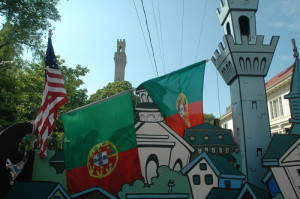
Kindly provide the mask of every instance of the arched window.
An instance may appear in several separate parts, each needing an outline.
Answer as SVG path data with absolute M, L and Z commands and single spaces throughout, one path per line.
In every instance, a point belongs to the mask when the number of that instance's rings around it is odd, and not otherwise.
M 148 184 L 152 184 L 151 178 L 152 180 L 152 178 L 157 176 L 157 170 L 159 166 L 159 163 L 158 158 L 155 154 L 151 154 L 148 158 L 146 162 L 146 179 Z
M 249 18 L 245 16 L 241 16 L 239 19 L 239 24 L 241 36 L 245 35 L 248 36 L 249 39 L 250 33 L 250 27 Z
M 181 159 L 177 159 L 174 165 L 173 170 L 178 172 L 179 171 L 181 170 L 183 166 L 182 163 Z

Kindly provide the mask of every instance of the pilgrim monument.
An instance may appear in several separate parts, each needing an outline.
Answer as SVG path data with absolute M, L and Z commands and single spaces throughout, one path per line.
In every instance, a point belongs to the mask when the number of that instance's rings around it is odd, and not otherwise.
M 124 80 L 125 72 L 125 68 L 127 61 L 127 59 L 125 51 L 126 44 L 125 39 L 118 39 L 117 42 L 117 52 L 115 52 L 114 60 L 115 64 L 115 74 L 114 81 L 120 81 L 120 82 Z

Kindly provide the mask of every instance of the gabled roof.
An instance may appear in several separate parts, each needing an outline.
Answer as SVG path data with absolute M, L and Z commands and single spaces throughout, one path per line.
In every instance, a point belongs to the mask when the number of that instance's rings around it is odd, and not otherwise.
M 260 188 L 253 185 L 249 183 L 245 183 L 243 187 L 237 197 L 238 199 L 243 198 L 243 197 L 246 192 L 246 191 L 250 191 L 249 192 L 254 199 L 261 199 L 259 198 L 267 199 L 271 199 L 272 197 L 265 191 Z
M 149 141 L 150 138 L 151 142 L 158 142 L 162 139 L 166 141 L 166 142 L 171 139 L 168 137 L 171 135 L 173 138 L 174 139 L 181 143 L 182 145 L 186 147 L 186 149 L 193 153 L 195 150 L 187 141 L 178 134 L 164 122 L 155 122 L 151 123 L 147 122 L 138 122 L 135 124 L 135 128 L 137 139 L 138 145 L 140 141 L 146 140 L 146 142 Z M 156 132 L 151 132 L 150 130 L 150 134 L 145 134 L 147 135 L 141 134 L 139 132 L 141 128 L 149 129 L 156 128 Z
M 232 134 L 232 130 L 228 129 L 224 129 L 218 126 L 213 125 L 208 123 L 204 123 L 185 130 L 184 139 L 191 145 L 226 145 L 237 146 L 237 145 L 234 140 Z M 205 140 L 203 139 L 206 134 L 209 135 L 209 139 Z M 218 139 L 218 135 L 223 135 L 223 139 Z M 195 138 L 194 140 L 190 140 L 190 136 L 194 136 Z
M 89 196 L 91 197 L 93 197 L 88 194 L 95 192 L 98 192 L 102 194 L 102 195 L 101 199 L 102 198 L 106 197 L 112 199 L 117 199 L 117 198 L 108 192 L 103 189 L 99 187 L 95 187 L 88 189 L 71 195 L 71 198 L 84 198 L 84 197 L 88 198 Z
M 142 193 L 138 194 L 126 194 L 126 198 L 129 199 L 143 199 L 141 198 L 150 199 L 187 199 L 189 198 L 189 194 L 177 193 L 170 193 L 172 194 L 164 193 L 155 193 L 147 194 Z
M 240 189 L 228 189 L 213 187 L 207 196 L 206 199 L 217 199 L 222 198 L 231 199 L 236 198 L 236 197 L 240 191 Z
M 64 149 L 60 150 L 56 153 L 50 158 L 49 162 L 65 162 L 64 154 L 64 150 L 62 150 Z
M 191 170 L 204 158 L 209 163 L 211 168 L 213 169 L 217 176 L 222 177 L 236 178 L 241 179 L 245 179 L 245 176 L 237 169 L 228 162 L 225 157 L 216 155 L 208 152 L 203 152 L 195 159 L 191 162 L 184 168 L 181 171 L 183 175 L 185 175 Z
M 300 137 L 300 135 L 282 134 L 274 134 L 268 147 L 262 159 L 263 163 L 264 166 L 275 165 L 279 165 L 278 161 L 285 153 Z
M 14 185 L 9 191 L 5 197 L 7 199 L 26 198 L 35 199 L 48 198 L 52 198 L 54 194 L 58 191 L 67 198 L 69 198 L 68 194 L 66 192 L 59 183 L 55 182 L 45 182 L 39 181 L 41 182 L 33 181 L 24 182 L 22 181 L 16 181 Z
M 275 84 L 289 75 L 293 72 L 293 65 L 290 66 L 286 68 L 278 74 L 271 78 L 265 85 L 266 89 L 270 88 L 271 86 Z
M 218 126 L 213 125 L 209 123 L 202 123 L 202 124 L 186 129 L 188 131 L 201 130 L 205 130 L 203 129 L 208 130 L 222 130 L 220 131 L 224 130 L 229 131 L 228 129 L 224 129 Z

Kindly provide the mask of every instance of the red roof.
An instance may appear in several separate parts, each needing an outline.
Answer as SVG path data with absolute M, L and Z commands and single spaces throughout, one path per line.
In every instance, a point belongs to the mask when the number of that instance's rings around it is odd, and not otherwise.
M 270 87 L 278 82 L 282 79 L 287 76 L 293 72 L 293 65 L 295 64 L 292 64 L 292 65 L 288 67 L 282 71 L 280 73 L 276 75 L 268 81 L 265 85 L 266 89 Z

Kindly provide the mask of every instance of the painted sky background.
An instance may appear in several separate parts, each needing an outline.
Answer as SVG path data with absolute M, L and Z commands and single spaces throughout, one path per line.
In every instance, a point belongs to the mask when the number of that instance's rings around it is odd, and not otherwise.
M 62 0 L 58 8 L 61 15 L 61 21 L 53 23 L 54 28 L 52 40 L 56 55 L 60 55 L 65 60 L 68 67 L 74 67 L 79 64 L 90 69 L 90 73 L 83 78 L 89 95 L 94 93 L 114 80 L 114 62 L 113 58 L 116 51 L 117 39 L 126 39 L 126 46 L 127 62 L 125 73 L 125 80 L 130 81 L 135 88 L 143 82 L 156 76 L 152 54 L 142 5 L 140 0 L 91 0 L 87 1 L 77 0 Z M 219 6 L 219 0 L 171 0 L 144 0 L 144 6 L 146 13 L 159 75 L 163 75 L 202 60 L 211 58 L 223 39 L 224 31 L 216 15 L 216 10 Z M 300 0 L 260 0 L 256 17 L 257 35 L 265 35 L 264 43 L 268 44 L 273 36 L 280 36 L 279 40 L 266 81 L 293 63 L 292 38 L 296 38 L 296 44 L 300 45 L 300 14 L 299 10 Z M 219 118 L 219 109 L 216 68 L 210 60 L 206 66 L 204 85 L 204 113 L 212 113 Z M 225 113 L 226 109 L 230 104 L 230 93 L 229 88 L 218 74 L 221 114 Z M 136 6 L 151 58 L 151 62 L 149 57 L 135 8 L 134 1 Z M 163 52 L 164 56 L 161 56 L 159 45 L 163 46 Z M 157 35 L 162 36 L 159 40 Z

